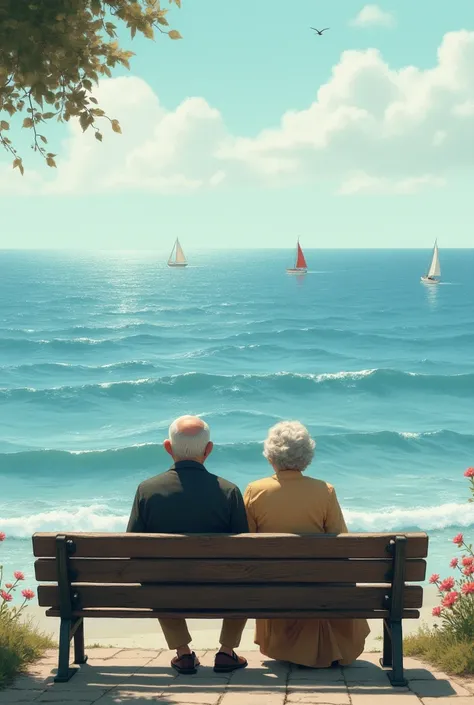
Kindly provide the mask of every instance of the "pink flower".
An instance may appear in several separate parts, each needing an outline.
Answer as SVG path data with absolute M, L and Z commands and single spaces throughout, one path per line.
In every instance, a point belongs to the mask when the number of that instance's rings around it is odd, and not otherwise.
M 2 532 L 0 532 L 0 542 L 3 542 L 5 540 L 6 536 L 6 534 Z
M 462 561 L 462 565 L 465 566 L 469 566 L 473 564 L 474 562 L 474 557 L 468 556 L 463 556 Z
M 19 571 L 15 571 L 14 574 L 14 576 L 17 581 L 21 581 L 25 580 L 25 576 L 24 576 L 23 572 Z
M 464 541 L 463 535 L 464 534 L 460 533 L 453 538 L 453 543 L 459 545 L 457 546 L 461 546 L 462 545 Z
M 470 467 L 465 471 L 464 476 L 470 478 L 474 478 L 474 467 Z
M 458 565 L 458 558 L 453 558 L 450 562 L 450 567 L 453 568 L 457 567 Z
M 455 581 L 453 577 L 448 577 L 441 582 L 439 586 L 439 590 L 443 592 L 448 592 L 454 587 L 455 583 Z
M 30 600 L 34 598 L 35 596 L 35 592 L 30 589 L 26 589 L 22 590 L 22 595 L 25 599 L 26 600 Z
M 432 615 L 436 617 L 439 617 L 441 614 L 442 610 L 443 609 L 439 606 L 432 608 Z
M 474 594 L 474 582 L 468 582 L 470 583 L 465 583 L 462 587 L 462 591 L 463 595 Z
M 13 597 L 12 595 L 2 590 L 0 590 L 0 597 L 5 601 L 3 602 L 8 602 L 12 601 Z
M 429 583 L 434 584 L 438 582 L 440 577 L 439 574 L 432 574 L 430 578 L 429 579 Z
M 459 593 L 455 591 L 451 591 L 453 592 L 448 592 L 445 596 L 441 604 L 445 607 L 452 608 L 454 604 L 458 601 L 459 597 Z
M 470 565 L 465 568 L 464 567 L 463 573 L 464 575 L 469 576 L 474 574 L 474 565 Z
M 9 589 L 13 588 L 13 584 L 11 583 L 6 583 L 5 586 L 8 590 Z

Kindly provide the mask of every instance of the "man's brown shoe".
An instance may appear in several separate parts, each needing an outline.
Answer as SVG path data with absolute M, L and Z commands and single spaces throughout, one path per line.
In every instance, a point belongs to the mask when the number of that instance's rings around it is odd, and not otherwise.
M 221 673 L 228 673 L 240 669 L 245 668 L 248 664 L 247 660 L 243 657 L 239 657 L 233 650 L 232 655 L 222 652 L 217 652 L 215 659 L 214 672 Z
M 181 656 L 177 656 L 173 658 L 171 662 L 171 666 L 180 674 L 187 675 L 191 675 L 197 673 L 197 666 L 200 665 L 195 653 L 193 652 L 190 654 L 184 654 Z

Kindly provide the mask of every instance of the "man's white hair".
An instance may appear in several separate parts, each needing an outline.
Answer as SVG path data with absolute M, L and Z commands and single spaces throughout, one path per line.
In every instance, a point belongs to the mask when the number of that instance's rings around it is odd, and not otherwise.
M 210 440 L 210 430 L 208 424 L 202 420 L 202 429 L 193 434 L 187 434 L 179 431 L 179 426 L 180 422 L 188 417 L 184 416 L 173 421 L 169 428 L 169 439 L 171 443 L 173 454 L 175 460 L 181 460 L 201 458 L 204 454 L 207 446 Z
M 285 421 L 277 424 L 269 429 L 268 435 L 264 443 L 264 450 L 263 455 L 266 457 L 276 470 L 295 470 L 304 471 L 310 464 L 313 458 L 316 444 L 310 435 L 306 427 L 298 421 Z

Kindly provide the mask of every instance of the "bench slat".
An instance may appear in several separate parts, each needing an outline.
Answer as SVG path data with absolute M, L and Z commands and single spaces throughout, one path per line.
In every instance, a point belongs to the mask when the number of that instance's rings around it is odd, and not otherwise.
M 219 612 L 203 611 L 191 611 L 136 609 L 92 609 L 77 610 L 72 613 L 72 617 L 95 618 L 113 618 L 146 619 L 164 617 L 205 619 L 240 618 L 249 617 L 248 611 L 224 610 Z M 281 611 L 275 612 L 268 610 L 254 610 L 249 618 L 287 619 L 387 619 L 390 613 L 386 610 L 342 610 L 335 612 L 329 611 L 299 610 L 288 612 Z M 403 619 L 418 619 L 421 615 L 417 609 L 403 610 Z M 59 610 L 52 608 L 46 611 L 46 617 L 60 617 Z
M 189 584 L 183 585 L 74 585 L 73 592 L 78 594 L 78 604 L 81 608 L 94 607 L 138 608 L 180 609 L 186 612 L 206 609 L 211 610 L 224 610 L 229 608 L 251 612 L 253 610 L 291 610 L 294 606 L 298 609 L 326 610 L 355 609 L 386 609 L 385 597 L 391 586 L 348 586 L 333 585 L 329 588 L 325 585 L 303 585 L 302 584 L 237 586 L 230 585 L 206 586 Z M 38 589 L 39 606 L 50 607 L 59 607 L 59 588 L 54 585 L 41 585 Z M 418 608 L 422 606 L 422 588 L 418 586 L 406 586 L 404 592 L 404 608 Z
M 388 559 L 323 560 L 287 559 L 280 560 L 263 558 L 258 560 L 220 559 L 211 560 L 185 559 L 103 559 L 71 558 L 69 564 L 74 582 L 127 583 L 178 583 L 188 582 L 215 583 L 303 582 L 334 583 L 387 583 L 391 580 L 392 561 Z M 37 581 L 57 581 L 56 558 L 40 558 L 35 561 L 35 572 Z M 426 562 L 422 560 L 409 560 L 406 564 L 406 581 L 423 581 L 426 574 Z
M 263 558 L 376 558 L 389 558 L 388 546 L 390 539 L 395 538 L 395 533 L 372 534 L 308 535 L 286 534 L 244 534 L 232 536 L 215 535 L 126 534 L 66 533 L 67 537 L 75 541 L 75 557 L 135 558 Z M 33 549 L 35 557 L 55 557 L 57 533 L 38 533 L 33 536 Z M 423 533 L 409 533 L 407 537 L 407 558 L 426 558 L 428 549 L 428 536 Z

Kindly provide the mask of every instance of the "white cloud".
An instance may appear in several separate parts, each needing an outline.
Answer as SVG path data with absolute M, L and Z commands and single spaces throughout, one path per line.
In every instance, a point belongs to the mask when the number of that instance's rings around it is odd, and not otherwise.
M 0 164 L 0 194 L 76 194 L 140 190 L 161 194 L 177 193 L 184 194 L 206 189 L 220 189 L 250 179 L 265 186 L 322 182 L 335 185 L 340 194 L 373 193 L 414 193 L 421 189 L 440 188 L 454 173 L 471 173 L 474 165 L 474 32 L 463 31 L 447 33 L 438 51 L 438 62 L 433 68 L 421 69 L 411 66 L 399 69 L 390 68 L 376 49 L 344 52 L 326 83 L 319 88 L 313 102 L 303 109 L 287 111 L 276 126 L 266 128 L 251 138 L 230 134 L 220 112 L 201 98 L 188 98 L 173 110 L 166 110 L 148 84 L 139 78 L 129 77 L 105 80 L 100 84 L 98 98 L 109 115 L 120 119 L 124 135 L 118 136 L 104 127 L 104 141 L 99 145 L 90 130 L 83 135 L 77 123 L 68 125 L 68 136 L 59 152 L 57 171 L 40 167 L 35 172 L 29 159 L 24 179 L 12 171 L 10 163 Z
M 364 6 L 357 16 L 351 21 L 351 24 L 356 27 L 362 28 L 371 27 L 385 27 L 390 28 L 396 26 L 396 17 L 392 12 L 386 11 L 375 4 L 369 4 Z
M 426 188 L 438 188 L 443 187 L 446 183 L 445 179 L 429 175 L 417 177 L 410 177 L 402 179 L 392 179 L 381 177 L 374 177 L 364 172 L 358 172 L 353 174 L 345 181 L 341 185 L 338 193 L 342 195 L 351 195 L 374 194 L 382 195 L 391 194 L 399 194 L 404 195 L 415 194 Z

